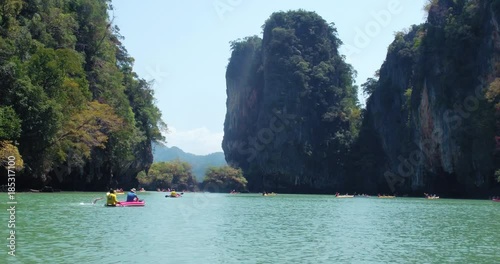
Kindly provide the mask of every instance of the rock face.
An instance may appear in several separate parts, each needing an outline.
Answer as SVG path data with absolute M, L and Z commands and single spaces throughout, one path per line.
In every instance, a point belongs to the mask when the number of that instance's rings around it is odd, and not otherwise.
M 493 176 L 500 164 L 498 148 L 495 144 L 495 135 L 499 135 L 498 120 L 498 107 L 493 104 L 499 100 L 494 85 L 499 73 L 498 64 L 500 43 L 498 21 L 499 9 L 496 1 L 462 1 L 440 0 L 430 5 L 427 23 L 420 26 L 414 26 L 406 33 L 398 33 L 395 40 L 389 48 L 387 57 L 379 72 L 379 79 L 369 87 L 373 92 L 369 98 L 361 131 L 351 162 L 360 166 L 351 166 L 352 180 L 349 184 L 351 188 L 359 187 L 366 192 L 394 192 L 421 195 L 424 191 L 452 196 L 473 196 L 487 193 L 498 185 Z M 368 142 L 372 145 L 367 147 L 360 142 Z M 366 182 L 374 183 L 367 186 Z
M 224 127 L 223 149 L 228 163 L 242 168 L 248 181 L 249 190 L 257 191 L 318 192 L 332 192 L 343 185 L 344 177 L 344 165 L 348 148 L 356 136 L 360 113 L 356 96 L 356 87 L 353 86 L 351 66 L 345 63 L 337 50 L 341 42 L 337 37 L 335 28 L 327 23 L 315 13 L 300 10 L 296 11 L 274 13 L 265 23 L 263 38 L 251 37 L 232 43 L 232 55 L 226 72 L 227 90 L 227 112 Z
M 335 29 L 315 14 L 302 11 L 274 13 L 265 25 L 263 39 L 252 37 L 232 43 L 233 52 L 226 73 L 228 98 L 223 147 L 228 163 L 242 168 L 252 190 L 269 190 L 293 192 L 327 192 L 338 191 L 407 194 L 420 196 L 425 192 L 436 193 L 450 197 L 470 197 L 491 194 L 500 187 L 495 178 L 495 171 L 500 176 L 500 73 L 499 2 L 489 0 L 467 1 L 438 0 L 430 3 L 427 23 L 397 34 L 375 79 L 371 79 L 361 86 L 369 95 L 362 123 L 358 128 L 360 113 L 355 97 L 356 89 L 352 84 L 352 70 L 336 52 L 340 43 L 335 34 Z

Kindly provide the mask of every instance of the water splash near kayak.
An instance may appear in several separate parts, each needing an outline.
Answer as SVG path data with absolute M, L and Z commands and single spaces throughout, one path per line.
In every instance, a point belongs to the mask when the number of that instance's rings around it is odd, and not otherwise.
M 93 201 L 88 203 L 84 202 L 80 202 L 79 205 L 86 206 L 90 206 L 95 205 L 97 201 L 104 199 L 105 198 L 96 198 L 92 200 Z

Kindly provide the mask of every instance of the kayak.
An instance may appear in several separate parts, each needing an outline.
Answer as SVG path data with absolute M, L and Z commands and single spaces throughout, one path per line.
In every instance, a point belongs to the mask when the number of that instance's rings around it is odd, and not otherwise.
M 378 198 L 385 198 L 390 199 L 391 198 L 395 198 L 395 196 L 378 196 Z
M 337 195 L 336 198 L 354 198 L 354 195 Z
M 433 197 L 429 196 L 430 197 L 426 197 L 426 199 L 438 199 L 441 197 L 437 196 Z
M 164 196 L 167 197 L 174 198 L 178 198 L 182 197 L 183 193 L 184 194 L 183 192 L 179 193 L 174 193 L 172 196 L 172 192 L 170 192 L 166 195 Z
M 492 199 L 492 201 L 496 202 L 500 202 L 500 199 Z
M 145 206 L 145 201 L 139 201 L 131 202 L 121 201 L 120 203 L 115 206 L 120 207 L 132 207 Z

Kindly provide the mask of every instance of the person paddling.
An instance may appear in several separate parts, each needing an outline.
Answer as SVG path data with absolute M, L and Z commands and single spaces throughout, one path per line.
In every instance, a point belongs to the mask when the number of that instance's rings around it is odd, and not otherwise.
M 115 206 L 120 203 L 119 202 L 116 197 L 115 190 L 111 188 L 107 194 L 107 201 L 106 205 L 109 206 Z
M 134 202 L 139 201 L 139 199 L 135 192 L 137 191 L 135 190 L 137 189 L 133 188 L 129 191 L 131 192 L 128 192 L 127 196 L 127 200 L 125 201 L 130 202 Z

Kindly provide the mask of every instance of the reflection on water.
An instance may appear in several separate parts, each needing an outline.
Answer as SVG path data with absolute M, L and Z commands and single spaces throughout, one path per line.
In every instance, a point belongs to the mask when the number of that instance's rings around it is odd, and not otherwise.
M 365 198 L 339 199 L 332 196 L 292 195 L 281 195 L 266 197 L 255 194 L 241 194 L 237 195 L 189 193 L 178 199 L 166 199 L 162 193 L 148 192 L 139 194 L 146 202 L 146 207 L 126 207 L 114 208 L 104 207 L 102 200 L 93 205 L 92 201 L 105 193 L 90 193 L 20 194 L 16 196 L 19 203 L 16 209 L 16 258 L 8 257 L 6 248 L 0 263 L 150 263 L 154 261 L 162 263 L 290 263 L 294 262 L 311 263 L 492 263 L 499 261 L 500 229 L 500 204 L 487 201 L 457 200 L 434 200 L 403 198 L 389 199 Z M 1 230 L 3 237 L 8 237 L 8 228 Z M 7 205 L 3 202 L 1 210 L 6 213 Z M 3 193 L 3 201 L 8 201 Z

